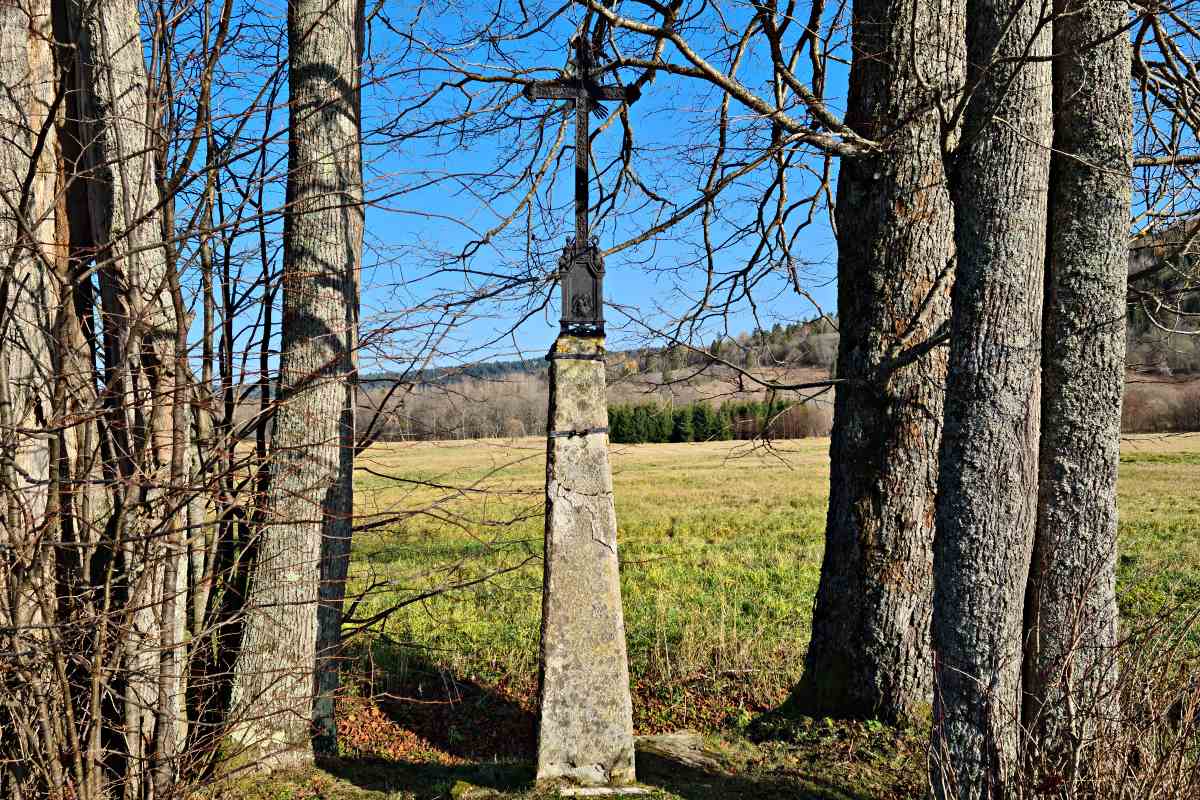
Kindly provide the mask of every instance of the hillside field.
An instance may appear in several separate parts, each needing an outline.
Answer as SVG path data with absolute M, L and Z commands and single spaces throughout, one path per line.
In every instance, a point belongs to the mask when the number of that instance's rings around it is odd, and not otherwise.
M 762 727 L 759 717 L 780 703 L 800 674 L 820 565 L 828 484 L 827 438 L 753 446 L 745 442 L 617 446 L 612 449 L 625 609 L 637 733 L 699 730 L 745 772 L 735 779 L 641 765 L 641 777 L 668 797 L 755 797 L 766 791 L 780 797 L 904 797 L 924 785 L 924 732 L 888 730 L 874 723 L 791 722 L 786 742 L 751 745 L 745 734 Z M 540 603 L 544 442 L 530 439 L 375 445 L 358 461 L 358 504 L 367 529 L 355 534 L 352 589 L 365 593 L 351 620 L 356 694 L 341 707 L 344 759 L 327 772 L 271 785 L 288 796 L 430 797 L 447 796 L 459 781 L 520 791 L 531 775 Z M 1137 627 L 1173 606 L 1200 604 L 1200 434 L 1127 437 L 1121 463 L 1119 594 L 1127 626 Z

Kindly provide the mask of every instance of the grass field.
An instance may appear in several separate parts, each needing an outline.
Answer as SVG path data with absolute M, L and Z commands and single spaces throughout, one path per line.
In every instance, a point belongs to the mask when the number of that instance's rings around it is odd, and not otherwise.
M 783 442 L 771 450 L 739 443 L 619 446 L 612 450 L 624 599 L 638 733 L 690 728 L 710 734 L 742 757 L 747 775 L 734 785 L 705 775 L 659 780 L 666 797 L 755 797 L 770 783 L 774 797 L 901 797 L 918 790 L 924 766 L 921 731 L 881 731 L 880 725 L 804 721 L 783 744 L 751 746 L 741 738 L 748 725 L 783 699 L 800 673 L 821 556 L 827 486 L 827 439 Z M 365 620 L 397 607 L 355 636 L 360 693 L 377 699 L 346 702 L 342 722 L 346 757 L 355 759 L 361 786 L 393 789 L 399 797 L 444 795 L 459 777 L 510 788 L 528 780 L 526 764 L 531 758 L 540 598 L 544 445 L 539 438 L 375 446 L 360 459 L 359 512 L 380 526 L 357 535 L 352 572 L 358 589 L 367 591 L 353 617 Z M 1175 604 L 1200 603 L 1200 435 L 1130 437 L 1124 444 L 1121 467 L 1119 595 L 1126 620 L 1134 625 Z

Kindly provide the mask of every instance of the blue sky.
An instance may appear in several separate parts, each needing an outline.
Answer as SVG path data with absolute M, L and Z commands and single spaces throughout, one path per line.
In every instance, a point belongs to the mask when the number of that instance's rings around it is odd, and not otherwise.
M 536 201 L 506 232 L 464 259 L 457 258 L 467 244 L 517 209 L 530 183 L 518 174 L 532 154 L 543 155 L 562 117 L 541 118 L 549 103 L 522 100 L 515 87 L 471 83 L 472 105 L 516 97 L 503 116 L 470 117 L 476 128 L 457 138 L 454 127 L 432 124 L 464 112 L 466 94 L 451 90 L 429 95 L 431 89 L 453 75 L 444 69 L 449 59 L 487 76 L 527 70 L 530 77 L 552 78 L 566 59 L 567 42 L 581 18 L 582 10 L 565 2 L 475 3 L 459 0 L 386 3 L 372 24 L 363 102 L 368 207 L 363 295 L 364 330 L 377 332 L 360 358 L 364 371 L 399 368 L 433 350 L 435 365 L 522 356 L 540 359 L 558 333 L 557 297 L 546 281 L 572 224 L 573 152 L 565 148 L 543 182 Z M 628 187 L 592 221 L 603 250 L 632 237 L 697 196 L 711 153 L 721 94 L 709 84 L 660 72 L 629 113 L 637 149 L 632 164 L 644 185 L 674 204 L 654 204 Z M 699 220 L 695 218 L 607 258 L 606 287 L 610 348 L 665 343 L 628 319 L 632 316 L 660 329 L 693 304 L 705 281 Z M 818 309 L 792 287 L 783 271 L 768 273 L 749 296 L 736 298 L 725 316 L 708 319 L 689 333 L 698 345 L 717 336 L 814 317 Z M 259 6 L 231 62 L 240 71 L 219 92 L 234 112 L 273 69 L 275 54 L 267 42 L 283 40 L 283 0 Z M 794 239 L 803 290 L 826 313 L 836 312 L 834 272 L 836 246 L 823 199 Z M 761 169 L 740 180 L 718 200 L 710 238 L 721 242 L 749 217 L 770 173 Z M 735 102 L 727 163 L 762 153 L 766 126 Z M 831 42 L 825 98 L 836 114 L 843 111 L 849 54 L 843 18 Z M 483 13 L 494 6 L 527 9 L 538 32 L 492 46 L 471 34 L 486 29 L 489 34 L 511 33 L 501 24 L 488 25 Z M 715 62 L 721 62 L 725 37 L 709 5 L 702 22 L 686 30 L 689 43 Z M 267 190 L 268 205 L 281 205 L 287 116 L 281 104 L 273 116 L 275 181 Z M 454 303 L 470 290 L 484 290 L 504 277 L 525 276 L 531 281 L 516 291 L 474 304 L 466 314 L 453 316 Z M 766 97 L 769 60 L 761 45 L 746 57 L 740 76 L 744 84 Z M 788 169 L 791 199 L 811 191 L 822 161 L 813 154 Z M 756 240 L 752 235 L 719 251 L 715 269 L 728 272 L 744 265 Z M 622 129 L 614 124 L 595 140 L 595 160 L 605 169 L 622 143 Z M 719 6 L 735 35 L 748 12 L 744 2 Z M 593 182 L 593 202 L 600 186 L 611 189 L 617 178 L 610 168 Z M 488 185 L 481 175 L 509 178 L 505 186 Z M 261 118 L 245 131 L 250 140 L 261 132 Z M 277 219 L 271 225 L 273 247 L 282 233 Z M 617 37 L 616 47 L 634 47 L 629 37 Z M 836 161 L 828 174 L 830 190 L 836 185 Z M 242 246 L 255 242 L 253 231 L 244 232 Z M 668 47 L 666 59 L 680 60 Z
M 471 181 L 446 180 L 445 174 L 454 170 L 486 172 L 533 140 L 528 120 L 521 132 L 501 129 L 463 141 L 424 139 L 385 145 L 367 138 L 368 193 L 378 196 L 403 187 L 436 181 L 367 211 L 368 255 L 363 294 L 364 319 L 383 319 L 436 293 L 463 289 L 470 281 L 453 273 L 429 274 L 428 262 L 440 253 L 448 258 L 515 208 L 527 184 L 487 199 Z M 661 73 L 629 113 L 640 151 L 633 161 L 639 177 L 680 206 L 696 198 L 703 164 L 689 163 L 711 145 L 720 95 L 706 84 Z M 627 316 L 649 318 L 655 326 L 680 313 L 704 286 L 704 269 L 691 265 L 700 253 L 700 226 L 693 219 L 642 244 L 610 256 L 606 261 L 608 310 L 610 348 L 622 348 L 644 342 L 648 330 L 628 322 Z M 551 306 L 527 319 L 514 335 L 476 351 L 504 331 L 529 307 L 526 303 L 487 303 L 471 319 L 458 324 L 446 349 L 470 352 L 469 360 L 544 354 L 558 331 L 557 293 Z M 768 278 L 754 288 L 753 299 L 735 302 L 726 320 L 712 320 L 694 333 L 701 342 L 726 332 L 736 334 L 761 324 L 810 318 L 818 313 L 811 302 L 795 293 L 782 275 Z M 396 117 L 424 87 L 440 79 L 435 60 L 414 59 L 435 70 L 370 85 L 363 96 L 367 128 L 390 122 L 409 127 L 462 110 L 453 94 L 424 105 L 409 119 Z M 573 151 L 566 150 L 545 182 L 550 188 L 538 197 L 547 212 L 531 224 L 542 253 L 538 267 L 544 275 L 571 226 Z M 795 250 L 803 261 L 804 287 L 829 314 L 835 311 L 834 264 L 836 249 L 824 209 L 818 209 L 811 224 L 797 235 Z M 509 65 L 522 69 L 544 68 L 537 76 L 549 78 L 565 60 L 566 44 L 581 15 L 575 8 L 537 35 L 508 50 Z M 644 230 L 657 220 L 634 193 L 624 195 L 593 222 L 603 250 Z M 511 275 L 529 267 L 521 236 L 480 249 L 467 263 L 471 270 Z M 422 35 L 455 38 L 478 22 L 479 7 L 464 3 L 461 15 L 443 14 L 423 22 Z M 393 65 L 405 42 L 377 21 L 373 28 L 371 55 L 379 72 Z M 719 201 L 721 211 L 737 221 L 738 208 L 759 195 L 763 174 L 754 172 Z M 622 131 L 615 124 L 596 139 L 595 159 L 603 166 L 621 145 Z M 747 139 L 731 144 L 749 154 L 762 149 L 752 138 L 754 125 L 745 108 L 730 108 Z M 720 252 L 719 269 L 737 268 L 747 259 L 752 242 L 743 242 Z M 840 111 L 845 71 L 834 64 L 827 93 Z M 742 79 L 757 90 L 767 72 L 749 58 Z M 801 168 L 788 171 L 794 197 L 813 183 Z M 691 35 L 694 46 L 716 52 L 716 36 L 700 29 Z M 512 114 L 541 114 L 548 104 L 516 100 Z M 389 5 L 389 21 L 398 28 L 412 4 Z M 462 59 L 487 72 L 481 49 L 463 50 Z M 714 240 L 733 230 L 726 222 L 713 225 Z M 614 179 L 610 172 L 600 178 L 610 188 Z M 546 121 L 552 130 L 561 119 L 556 115 Z

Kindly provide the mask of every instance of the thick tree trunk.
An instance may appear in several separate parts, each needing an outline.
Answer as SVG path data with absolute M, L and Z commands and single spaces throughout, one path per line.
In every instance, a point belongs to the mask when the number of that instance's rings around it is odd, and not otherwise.
M 44 180 L 32 158 L 39 125 L 46 115 L 37 106 L 37 65 L 32 38 L 33 17 L 25 2 L 0 2 L 0 732 L 0 796 L 36 797 L 62 783 L 67 765 L 51 747 L 62 734 L 62 689 L 54 670 L 53 550 L 45 544 L 52 454 L 48 438 L 34 432 L 45 428 L 51 410 L 50 327 L 52 300 L 52 263 L 46 260 L 37 243 L 39 212 L 47 210 Z
M 162 738 L 153 746 L 159 694 L 176 697 L 181 660 L 163 649 L 162 611 L 175 606 L 163 592 L 168 552 L 163 536 L 173 525 L 168 512 L 169 461 L 175 436 L 173 403 L 178 380 L 174 356 L 176 313 L 171 303 L 168 266 L 162 240 L 161 200 L 157 184 L 147 79 L 137 0 L 109 0 L 103 3 L 67 0 L 64 10 L 65 40 L 74 47 L 72 102 L 68 104 L 68 124 L 81 148 L 75 171 L 84 188 L 88 217 L 86 236 L 94 247 L 100 293 L 108 430 L 112 448 L 113 523 L 106 525 L 115 536 L 129 596 L 122 598 L 131 612 L 123 637 L 125 689 L 123 707 L 126 754 L 125 797 L 140 797 L 150 761 L 174 758 L 176 742 Z M 160 669 L 163 659 L 170 661 L 169 674 Z
M 929 635 L 937 459 L 942 420 L 946 351 L 938 347 L 905 367 L 890 372 L 887 364 L 908 347 L 922 344 L 948 322 L 954 263 L 953 216 L 942 156 L 942 121 L 933 99 L 941 95 L 947 103 L 964 79 L 962 0 L 870 0 L 854 3 L 854 47 L 847 122 L 862 135 L 886 142 L 881 153 L 840 164 L 836 212 L 839 255 L 838 271 L 840 340 L 837 375 L 858 382 L 838 388 L 831 446 L 831 488 L 825 551 L 804 675 L 793 699 L 809 714 L 906 720 L 928 712 L 932 691 L 932 662 Z
M 32 68 L 30 13 L 21 2 L 0 3 L 0 371 L 0 472 L 3 476 L 2 537 L 32 537 L 44 522 L 49 464 L 48 440 L 31 432 L 45 426 L 53 380 L 49 358 L 50 309 L 52 305 L 51 266 L 36 242 L 41 229 L 36 214 L 45 210 L 45 185 L 31 159 L 38 130 L 33 127 L 45 118 L 34 109 L 35 73 Z
M 1033 731 L 1031 756 L 1035 770 L 1076 780 L 1085 776 L 1087 752 L 1117 716 L 1115 645 L 1118 614 L 1115 593 L 1117 514 L 1116 490 L 1125 359 L 1125 314 L 1131 181 L 1132 125 L 1129 40 L 1121 30 L 1130 10 L 1124 3 L 1107 0 L 1058 0 L 1053 32 L 1054 153 L 1052 157 L 1044 324 L 1042 422 L 1037 529 L 1026 607 L 1025 724 Z
M 283 279 L 284 292 L 278 413 L 274 425 L 268 523 L 259 546 L 249 614 L 234 692 L 235 721 L 242 744 L 261 750 L 266 767 L 286 766 L 312 760 L 311 734 L 320 751 L 334 748 L 333 695 L 337 685 L 336 661 L 352 516 L 353 402 L 357 315 L 357 281 L 361 260 L 363 221 L 358 91 L 360 8 L 357 0 L 293 0 L 289 5 L 290 117 L 289 172 Z
M 102 795 L 97 766 L 103 753 L 79 747 L 84 728 L 74 699 L 83 665 L 93 654 L 80 645 L 91 630 L 76 611 L 79 567 L 89 555 L 78 543 L 101 489 L 91 485 L 94 399 L 90 381 L 92 365 L 75 313 L 73 288 L 69 280 L 67 216 L 61 190 L 65 182 L 57 123 L 62 106 L 56 98 L 59 85 L 50 7 L 19 0 L 0 6 L 0 422 L 0 632 L 0 716 L 0 797 L 37 797 L 60 793 L 65 785 L 82 800 Z
M 968 102 L 951 178 L 958 260 L 953 305 L 934 558 L 933 640 L 935 653 L 934 721 L 930 775 L 936 796 L 963 798 L 1002 797 L 1015 768 L 1019 721 L 1023 607 L 1036 515 L 1040 398 L 1041 327 L 1051 103 L 1049 62 L 1050 31 L 1041 18 L 1042 5 L 1021 0 L 971 0 L 967 5 Z

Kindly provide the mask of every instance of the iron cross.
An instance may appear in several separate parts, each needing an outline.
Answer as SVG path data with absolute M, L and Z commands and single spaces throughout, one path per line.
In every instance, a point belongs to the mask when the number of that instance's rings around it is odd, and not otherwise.
M 528 100 L 553 99 L 566 99 L 574 102 L 576 119 L 575 140 L 575 195 L 576 241 L 579 247 L 586 247 L 589 240 L 589 185 L 588 174 L 590 154 L 589 113 L 603 100 L 634 102 L 640 94 L 636 87 L 602 86 L 595 80 L 594 48 L 582 31 L 572 40 L 575 57 L 575 75 L 551 81 L 539 81 L 526 84 L 523 93 Z

